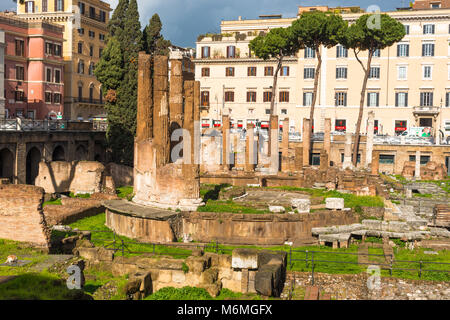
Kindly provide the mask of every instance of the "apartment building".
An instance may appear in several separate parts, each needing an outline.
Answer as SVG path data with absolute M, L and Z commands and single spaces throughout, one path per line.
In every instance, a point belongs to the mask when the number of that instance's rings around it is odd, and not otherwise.
M 4 77 L 4 60 L 6 43 L 5 42 L 5 34 L 4 30 L 0 30 L 0 119 L 3 119 L 5 116 L 5 101 L 4 82 L 5 78 Z
M 101 56 L 103 50 L 106 45 L 107 26 L 111 9 L 108 3 L 98 0 L 85 0 L 81 1 L 69 0 L 37 0 L 17 2 L 17 15 L 29 21 L 38 20 L 49 21 L 64 27 L 64 38 L 63 55 L 65 63 L 64 81 L 65 85 L 64 118 L 74 120 L 89 120 L 95 118 L 106 118 L 106 112 L 104 108 L 101 85 L 94 75 L 93 71 Z
M 64 87 L 64 62 L 62 57 L 63 35 L 63 27 L 41 21 L 26 21 L 11 14 L 0 13 L 0 28 L 4 33 L 4 61 L 0 63 L 4 71 L 2 78 L 5 88 L 1 90 L 4 95 L 5 101 L 4 118 L 24 117 L 30 119 L 36 119 L 55 118 L 63 112 Z
M 450 8 L 436 8 L 399 10 L 386 13 L 405 25 L 406 35 L 402 41 L 376 53 L 373 62 L 365 100 L 364 120 L 370 111 L 375 112 L 375 131 L 379 134 L 397 135 L 415 126 L 433 127 L 433 134 L 444 138 L 450 136 Z M 221 34 L 199 36 L 197 43 L 196 77 L 201 83 L 203 111 L 201 117 L 205 127 L 220 123 L 221 115 L 227 111 L 236 123 L 245 123 L 256 119 L 260 124 L 267 123 L 270 100 L 264 98 L 272 83 L 272 76 L 266 76 L 265 68 L 276 65 L 276 61 L 265 61 L 252 57 L 247 45 L 257 35 L 276 27 L 288 27 L 296 18 L 283 18 L 279 16 L 264 16 L 259 19 L 226 21 L 221 21 Z M 332 118 L 332 130 L 338 132 L 355 131 L 358 113 L 363 72 L 352 51 L 339 45 L 330 49 L 320 48 L 323 59 L 313 125 L 316 131 L 323 131 L 324 118 Z M 280 121 L 288 117 L 290 121 L 290 129 L 301 132 L 303 118 L 309 118 L 314 79 L 314 73 L 317 63 L 314 51 L 306 48 L 284 62 L 284 66 L 288 67 L 290 73 L 281 75 L 277 90 L 277 111 Z M 354 22 L 364 12 L 354 9 L 338 10 L 345 21 Z M 315 10 L 337 10 L 329 7 L 308 7 L 308 11 Z M 250 67 L 256 67 L 256 76 L 250 76 Z M 235 70 L 234 76 L 227 76 L 227 70 Z M 362 126 L 362 133 L 367 132 L 365 119 Z M 361 61 L 367 61 L 367 55 L 361 53 Z M 299 7 L 299 13 L 306 11 L 305 7 Z

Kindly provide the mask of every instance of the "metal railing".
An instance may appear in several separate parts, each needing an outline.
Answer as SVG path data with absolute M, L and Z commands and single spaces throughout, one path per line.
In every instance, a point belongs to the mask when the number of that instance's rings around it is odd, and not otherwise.
M 95 121 L 85 122 L 65 120 L 41 120 L 23 119 L 17 118 L 15 119 L 0 119 L 0 131 L 62 131 L 60 130 L 69 131 L 74 131 L 78 130 L 83 131 L 106 131 L 107 127 L 107 121 Z
M 287 250 L 280 250 L 272 252 L 282 252 L 287 254 L 287 267 L 292 270 L 294 266 L 294 262 L 304 262 L 306 267 L 311 270 L 311 285 L 314 285 L 315 280 L 314 275 L 317 271 L 319 264 L 342 264 L 375 266 L 379 266 L 381 270 L 388 270 L 391 277 L 394 271 L 406 271 L 417 272 L 419 278 L 422 278 L 423 272 L 450 273 L 450 263 L 445 262 L 427 261 L 422 261 L 396 260 L 393 254 L 378 254 L 347 252 L 335 252 L 307 250 L 298 250 L 290 248 Z M 161 255 L 182 256 L 186 257 L 190 255 L 190 252 L 168 252 L 165 250 L 158 252 L 162 248 L 173 248 L 189 250 L 196 249 L 201 249 L 219 254 L 231 254 L 233 249 L 227 248 L 217 242 L 211 243 L 148 243 L 135 241 L 125 240 L 113 231 L 77 230 L 80 232 L 91 232 L 91 238 L 93 232 L 107 233 L 112 234 L 112 238 L 106 239 L 90 239 L 102 242 L 105 249 L 114 251 L 114 254 L 119 253 L 123 256 L 126 254 L 144 254 Z M 319 255 L 325 255 L 345 256 L 357 256 L 357 261 L 346 261 L 340 260 L 320 259 Z M 147 251 L 135 251 L 129 248 L 132 244 L 147 245 L 151 249 Z M 445 265 L 449 267 L 444 270 L 432 269 L 424 268 L 427 265 Z M 379 257 L 385 259 L 384 263 L 369 261 L 369 257 Z M 401 263 L 416 264 L 419 268 L 401 267 Z M 305 259 L 294 258 L 294 253 L 305 253 Z M 367 262 L 359 261 L 359 257 L 367 257 Z

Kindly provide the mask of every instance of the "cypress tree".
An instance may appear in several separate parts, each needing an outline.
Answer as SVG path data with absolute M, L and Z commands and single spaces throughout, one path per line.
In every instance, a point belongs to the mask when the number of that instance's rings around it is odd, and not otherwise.
M 124 30 L 124 25 L 125 15 L 128 7 L 129 1 L 130 0 L 119 0 L 119 2 L 116 8 L 113 13 L 112 17 L 109 21 L 108 26 L 109 36 L 117 36 L 116 33 Z
M 144 46 L 147 53 L 158 55 L 168 55 L 169 53 L 168 47 L 171 46 L 171 42 L 169 40 L 165 40 L 161 33 L 162 27 L 162 23 L 158 14 L 155 13 L 149 21 L 149 25 L 145 27 L 144 32 L 144 36 L 145 42 Z

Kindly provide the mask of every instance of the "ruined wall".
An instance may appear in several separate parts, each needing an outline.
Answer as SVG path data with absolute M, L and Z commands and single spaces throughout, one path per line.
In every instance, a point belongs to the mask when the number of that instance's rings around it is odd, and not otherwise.
M 110 163 L 106 165 L 106 169 L 107 171 L 111 176 L 114 182 L 117 187 L 126 186 L 133 186 L 134 181 L 133 172 L 133 168 L 128 166 L 116 164 L 117 163 Z
M 38 187 L 25 185 L 0 185 L 0 238 L 30 243 L 42 247 L 48 247 L 50 236 L 50 232 L 47 226 L 42 209 L 42 205 L 44 196 L 44 190 Z
M 54 162 L 39 162 L 39 174 L 36 179 L 35 185 L 44 188 L 46 193 L 57 193 L 72 192 L 75 194 L 88 194 L 97 193 L 102 191 L 102 180 L 104 176 L 105 168 L 101 163 L 93 161 L 67 162 L 60 161 Z
M 236 244 L 279 245 L 283 245 L 285 241 L 299 241 L 311 238 L 311 228 L 336 224 L 341 225 L 354 223 L 358 222 L 358 218 L 351 213 L 335 212 L 317 212 L 310 214 L 297 214 L 293 215 L 281 214 L 265 214 L 257 215 L 247 214 L 213 213 L 190 212 L 192 213 L 183 213 L 183 235 L 189 235 L 195 241 L 203 242 L 218 241 L 219 243 Z

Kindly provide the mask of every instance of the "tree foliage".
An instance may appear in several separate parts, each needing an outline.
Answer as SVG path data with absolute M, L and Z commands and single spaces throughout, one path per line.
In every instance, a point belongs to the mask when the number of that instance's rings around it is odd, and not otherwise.
M 357 162 L 357 158 L 359 147 L 361 126 L 364 107 L 364 102 L 371 65 L 374 52 L 378 49 L 380 50 L 390 46 L 399 41 L 405 36 L 405 30 L 403 25 L 399 22 L 386 14 L 366 14 L 359 17 L 356 22 L 349 26 L 343 36 L 340 42 L 348 48 L 352 49 L 358 62 L 359 62 L 364 72 L 364 78 L 360 95 L 360 108 L 355 133 L 355 140 L 353 148 L 353 164 L 356 168 Z M 367 61 L 365 66 L 359 55 L 361 51 L 367 51 Z
M 270 115 L 275 115 L 275 108 L 274 110 L 278 73 L 282 66 L 283 57 L 295 55 L 297 48 L 291 32 L 291 28 L 274 28 L 264 35 L 260 35 L 250 41 L 249 46 L 250 50 L 258 57 L 265 60 L 272 59 L 276 59 L 277 62 L 277 66 L 274 72 L 272 91 L 272 95 L 270 111 Z
M 103 92 L 105 93 L 109 90 L 117 90 L 120 86 L 122 82 L 123 72 L 124 74 L 123 54 L 120 45 L 118 41 L 115 37 L 111 37 L 108 41 L 107 45 L 103 51 L 102 56 L 94 71 L 94 74 L 98 80 L 102 83 Z
M 155 13 L 150 20 L 148 25 L 144 28 L 143 34 L 144 42 L 144 49 L 147 53 L 151 54 L 160 55 L 169 55 L 169 49 L 168 49 L 171 44 L 170 40 L 166 40 L 161 34 L 162 27 L 162 23 L 158 14 Z

